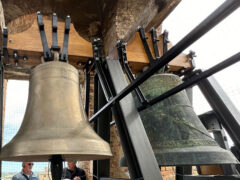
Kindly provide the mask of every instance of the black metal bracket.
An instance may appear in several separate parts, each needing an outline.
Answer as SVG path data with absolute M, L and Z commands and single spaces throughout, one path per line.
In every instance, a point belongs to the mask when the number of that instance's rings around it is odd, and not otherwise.
M 155 28 L 151 28 L 150 33 L 151 33 L 151 37 L 153 46 L 155 57 L 156 60 L 159 60 L 160 58 L 159 51 L 158 47 L 157 42 L 160 41 L 157 37 L 157 34 Z
M 53 13 L 52 20 L 52 43 L 51 50 L 58 51 L 59 53 L 60 49 L 60 46 L 58 46 L 58 42 L 57 31 L 57 23 L 58 19 L 56 13 Z
M 162 35 L 162 39 L 163 53 L 164 55 L 168 50 L 168 43 L 170 42 L 168 38 L 168 34 L 169 34 L 167 30 L 164 30 L 163 34 Z M 165 71 L 167 71 L 169 69 L 169 65 L 167 63 L 163 69 Z
M 52 19 L 52 43 L 51 50 L 48 46 L 47 40 L 44 28 L 43 18 L 40 12 L 38 10 L 37 15 L 37 17 L 38 25 L 40 33 L 43 49 L 44 59 L 44 61 L 51 61 L 54 59 L 54 55 L 52 51 L 60 51 L 60 46 L 58 46 L 57 33 L 57 16 L 54 12 Z M 65 24 L 64 39 L 63 44 L 62 51 L 59 56 L 59 61 L 67 62 L 68 60 L 68 45 L 70 28 L 71 20 L 70 16 L 67 16 L 66 19 Z
M 156 36 L 156 32 L 155 29 L 152 29 L 151 32 L 153 45 L 154 49 L 154 54 L 155 52 L 156 59 L 154 59 L 150 50 L 149 46 L 147 42 L 148 37 L 145 36 L 145 32 L 143 28 L 140 26 L 139 25 L 138 30 L 139 34 L 144 47 L 146 53 L 150 63 L 150 66 L 154 66 L 154 65 L 156 62 L 160 57 L 159 58 L 159 53 L 157 43 L 158 40 Z
M 94 61 L 95 66 L 98 76 L 99 80 L 101 84 L 104 84 L 103 89 L 103 91 L 106 98 L 107 96 L 107 101 L 109 101 L 113 96 L 112 92 L 110 90 L 110 86 L 108 82 L 107 81 L 106 76 L 103 69 L 102 49 L 102 41 L 98 38 L 99 39 L 95 39 L 92 41 L 93 57 L 95 61 L 95 63 Z
M 220 122 L 221 121 L 223 121 L 220 116 L 216 116 L 218 115 L 213 111 L 208 111 L 210 112 L 207 112 L 198 116 L 201 121 L 205 127 L 208 131 L 213 132 L 213 135 L 215 140 L 219 145 L 222 149 L 223 148 L 227 150 L 230 150 L 229 147 L 227 140 L 227 137 L 224 131 Z M 220 165 L 225 176 L 226 175 L 231 175 L 238 174 L 235 165 L 227 164 L 223 165 Z
M 12 57 L 10 54 L 9 57 L 14 59 L 14 62 L 16 66 L 18 66 L 19 60 L 19 59 L 23 59 L 24 63 L 25 62 L 28 60 L 27 56 L 19 56 L 18 51 L 16 50 L 14 50 L 13 53 Z
M 44 28 L 43 18 L 39 10 L 37 13 L 37 20 L 40 33 L 42 44 L 43 48 L 44 58 L 45 61 L 49 61 L 53 60 L 54 56 L 50 49 L 49 49 L 46 36 Z
M 11 65 L 9 59 L 12 58 L 14 59 L 14 64 L 17 66 L 19 62 L 19 59 L 22 59 L 25 63 L 28 59 L 27 56 L 19 56 L 18 52 L 17 50 L 13 50 L 13 54 L 11 55 L 9 54 L 7 45 L 8 41 L 8 30 L 5 26 L 5 28 L 3 28 L 3 41 L 1 54 L 2 58 L 1 56 L 2 61 L 2 65 Z
M 179 76 L 190 76 L 188 75 L 192 74 L 193 71 L 196 67 L 195 61 L 196 53 L 194 51 L 190 50 L 188 56 L 187 54 L 190 64 L 191 64 L 191 68 L 187 69 L 186 67 L 182 67 L 181 69 L 176 72 L 173 73 Z
M 2 51 L 2 55 L 4 59 L 3 60 L 3 64 L 9 65 L 10 64 L 9 59 L 8 51 L 7 47 L 8 39 L 8 30 L 5 26 L 3 29 L 3 42 Z
M 68 60 L 68 47 L 69 35 L 70 29 L 71 19 L 69 15 L 66 18 L 65 24 L 64 39 L 62 50 L 62 54 L 61 52 L 59 60 L 65 62 L 69 61 Z
M 91 57 L 84 65 L 85 81 L 85 104 L 84 102 L 85 107 L 85 111 L 87 115 L 88 117 L 89 115 L 89 110 L 90 94 L 90 73 L 93 69 L 94 65 L 94 61 Z
M 128 59 L 127 61 L 126 48 L 126 43 L 122 43 L 122 41 L 120 40 L 118 40 L 117 45 L 119 59 L 125 72 L 126 73 L 128 78 L 130 82 L 133 82 L 135 79 L 128 64 L 129 64 Z M 137 96 L 139 101 L 141 104 L 142 105 L 146 107 L 148 105 L 148 101 L 147 100 L 144 96 L 140 88 L 141 87 L 136 87 L 135 92 Z

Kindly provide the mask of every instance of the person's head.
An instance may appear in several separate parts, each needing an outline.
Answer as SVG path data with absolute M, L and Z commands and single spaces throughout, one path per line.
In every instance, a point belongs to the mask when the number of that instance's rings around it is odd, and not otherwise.
M 74 171 L 76 167 L 76 161 L 68 161 L 68 169 Z
M 30 173 L 32 169 L 33 165 L 33 162 L 23 162 L 22 165 L 24 173 Z

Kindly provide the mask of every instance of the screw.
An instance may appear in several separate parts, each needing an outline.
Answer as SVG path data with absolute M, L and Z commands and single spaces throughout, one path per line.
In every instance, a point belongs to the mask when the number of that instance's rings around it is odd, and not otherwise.
M 24 63 L 25 62 L 29 59 L 25 56 L 23 58 Z

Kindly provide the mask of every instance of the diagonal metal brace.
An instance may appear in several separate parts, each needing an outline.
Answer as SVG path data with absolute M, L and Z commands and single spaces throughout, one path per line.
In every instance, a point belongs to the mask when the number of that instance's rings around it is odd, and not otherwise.
M 65 62 L 69 61 L 68 60 L 68 47 L 69 35 L 70 29 L 71 19 L 69 15 L 66 18 L 65 25 L 64 40 L 62 50 L 62 54 L 61 52 L 59 60 Z
M 106 79 L 107 79 L 104 71 L 102 67 L 103 66 L 102 57 L 102 41 L 98 38 L 99 39 L 94 39 L 92 42 L 93 53 L 93 57 L 95 61 L 95 66 L 98 76 L 99 80 L 101 84 L 104 84 L 104 86 L 102 86 L 103 90 L 103 92 L 108 101 L 114 96 L 110 90 L 110 86 Z
M 58 46 L 58 42 L 57 31 L 57 23 L 58 19 L 56 13 L 53 13 L 52 20 L 52 43 L 51 50 L 58 51 L 59 53 L 60 49 L 60 46 Z
M 127 75 L 130 82 L 134 81 L 135 79 L 128 64 L 129 64 L 128 59 L 127 61 L 126 50 L 126 43 L 122 43 L 122 41 L 120 40 L 118 40 L 117 45 L 118 52 L 119 58 L 120 61 L 123 67 L 123 68 Z M 140 88 L 138 86 L 135 90 L 135 92 L 141 104 L 141 105 L 146 106 L 147 106 L 148 102 L 142 92 Z
M 40 33 L 42 44 L 43 48 L 44 58 L 45 61 L 49 61 L 53 60 L 54 56 L 52 52 L 50 50 L 48 46 L 47 40 L 44 28 L 43 18 L 40 12 L 38 10 L 37 15 L 37 20 Z

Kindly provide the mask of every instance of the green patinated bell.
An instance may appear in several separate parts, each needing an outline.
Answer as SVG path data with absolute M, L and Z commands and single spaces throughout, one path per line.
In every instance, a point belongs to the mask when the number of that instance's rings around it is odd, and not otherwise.
M 205 128 L 193 110 L 193 109 L 185 91 L 184 90 L 140 112 L 140 115 L 147 134 L 159 165 L 197 165 L 220 164 L 228 164 L 237 163 L 236 159 L 231 152 L 221 148 L 218 145 Z M 158 96 L 182 83 L 181 79 L 177 76 L 172 74 L 159 74 L 151 77 L 140 86 L 143 93 L 148 100 L 150 100 Z M 126 164 L 126 160 L 122 159 L 120 164 L 122 165 Z M 135 98 L 138 107 L 139 104 L 137 98 Z

